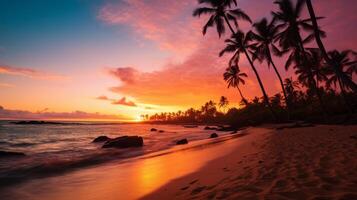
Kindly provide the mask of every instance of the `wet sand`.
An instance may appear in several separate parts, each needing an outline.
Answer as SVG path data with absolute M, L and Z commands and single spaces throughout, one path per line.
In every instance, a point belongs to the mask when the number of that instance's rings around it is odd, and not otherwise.
M 31 180 L 18 185 L 14 185 L 0 189 L 0 195 L 2 200 L 28 200 L 49 200 L 47 199 L 56 200 L 79 199 L 87 200 L 89 199 L 102 200 L 115 200 L 138 199 L 153 192 L 173 180 L 197 171 L 211 161 L 235 151 L 238 146 L 244 144 L 245 138 L 249 138 L 250 135 L 244 136 L 240 133 L 233 135 L 228 135 L 217 138 L 191 142 L 186 145 L 180 145 L 168 150 L 159 152 L 136 158 L 99 165 L 51 177 L 36 179 Z M 249 133 L 256 132 L 253 128 Z
M 257 134 L 252 138 L 247 137 L 245 143 L 237 148 L 233 153 L 210 162 L 198 171 L 170 182 L 153 193 L 144 197 L 143 199 L 236 199 L 253 200 L 257 199 L 276 200 L 294 199 L 299 200 L 309 199 L 314 200 L 353 200 L 357 198 L 357 126 L 318 126 L 314 127 L 296 128 L 278 130 L 274 130 L 267 134 Z

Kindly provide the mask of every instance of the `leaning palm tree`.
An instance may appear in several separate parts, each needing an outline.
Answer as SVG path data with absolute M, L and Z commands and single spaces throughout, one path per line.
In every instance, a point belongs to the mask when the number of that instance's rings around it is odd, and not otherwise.
M 351 109 L 352 107 L 349 102 L 346 94 L 348 90 L 349 91 L 352 91 L 356 92 L 357 86 L 353 81 L 352 77 L 357 71 L 357 61 L 351 61 L 349 57 L 349 54 L 351 54 L 351 51 L 347 50 L 340 52 L 336 50 L 333 51 L 329 52 L 328 55 L 331 60 L 333 64 L 327 63 L 326 67 L 327 67 L 329 71 L 328 72 L 329 78 L 326 82 L 327 88 L 331 88 L 332 83 L 336 88 L 338 82 L 338 84 L 341 92 L 345 102 L 348 108 Z
M 249 62 L 251 67 L 255 74 L 262 92 L 263 93 L 263 97 L 266 104 L 268 106 L 272 113 L 274 118 L 276 118 L 276 116 L 273 110 L 269 101 L 269 99 L 262 82 L 257 70 L 256 69 L 253 62 L 248 53 L 249 49 L 251 49 L 252 48 L 254 44 L 251 44 L 252 39 L 252 35 L 251 32 L 250 32 L 246 34 L 239 30 L 230 38 L 225 41 L 227 45 L 226 46 L 219 54 L 219 56 L 223 56 L 226 53 L 233 53 L 233 55 L 229 62 L 230 66 L 238 63 L 240 58 L 240 54 L 244 54 Z
M 294 62 L 297 68 L 301 67 L 300 71 L 303 71 L 307 77 L 306 79 L 309 83 L 307 84 L 313 92 L 317 96 L 322 110 L 325 115 L 326 111 L 322 98 L 322 96 L 316 86 L 317 85 L 313 75 L 312 69 L 307 66 L 308 62 L 308 54 L 305 49 L 303 45 L 314 39 L 313 27 L 310 23 L 312 19 L 300 19 L 300 18 L 305 0 L 298 0 L 294 6 L 291 0 L 278 0 L 273 3 L 278 4 L 279 10 L 276 12 L 272 12 L 273 17 L 278 23 L 276 26 L 279 31 L 276 38 L 283 50 L 291 50 L 291 54 L 290 54 L 286 63 L 285 68 L 288 69 Z M 308 36 L 303 39 L 300 34 L 300 29 L 302 29 L 308 32 Z M 321 36 L 325 36 L 324 32 L 318 29 L 318 34 Z M 316 19 L 321 19 L 317 17 Z
M 198 0 L 199 4 L 203 4 L 206 6 L 195 9 L 192 16 L 199 17 L 203 14 L 209 14 L 211 15 L 209 19 L 203 28 L 203 35 L 205 35 L 209 27 L 216 26 L 217 32 L 220 38 L 225 32 L 225 27 L 224 23 L 226 23 L 233 34 L 235 32 L 233 28 L 230 23 L 230 21 L 234 23 L 237 28 L 238 24 L 237 20 L 239 19 L 251 22 L 250 17 L 239 8 L 231 9 L 233 4 L 237 7 L 237 0 Z
M 274 41 L 275 38 L 278 33 L 278 29 L 276 28 L 274 24 L 274 20 L 273 20 L 269 23 L 267 19 L 263 18 L 262 20 L 254 24 L 253 25 L 255 29 L 255 32 L 251 32 L 255 43 L 254 48 L 253 61 L 256 57 L 259 61 L 266 60 L 269 68 L 271 64 L 280 82 L 286 104 L 289 109 L 287 98 L 287 97 L 282 78 L 272 58 L 271 49 L 275 55 L 280 56 L 282 55 L 282 52 L 275 46 Z
M 224 76 L 224 80 L 228 83 L 228 88 L 232 87 L 237 88 L 241 97 L 242 101 L 246 105 L 248 105 L 248 102 L 244 97 L 239 87 L 240 84 L 245 84 L 245 82 L 244 78 L 248 77 L 247 76 L 247 74 L 240 71 L 238 65 L 234 65 L 227 68 L 226 71 L 223 75 Z

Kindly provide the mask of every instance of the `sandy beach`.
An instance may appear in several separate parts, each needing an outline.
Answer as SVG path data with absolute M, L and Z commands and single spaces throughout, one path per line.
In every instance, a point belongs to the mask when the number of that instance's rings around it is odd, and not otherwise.
M 356 138 L 357 126 L 328 126 L 323 125 L 315 127 L 297 128 L 257 132 L 254 136 L 247 136 L 243 145 L 237 146 L 236 150 L 230 154 L 210 162 L 198 171 L 184 177 L 172 181 L 155 192 L 142 199 L 269 199 L 273 200 L 294 199 L 300 200 L 304 199 L 323 200 L 335 199 L 342 200 L 350 200 L 357 199 L 357 142 Z
M 168 199 L 269 199 L 273 200 L 286 199 L 298 199 L 329 200 L 327 199 L 348 200 L 357 199 L 357 176 L 356 172 L 357 162 L 357 142 L 356 138 L 357 126 L 335 126 L 319 125 L 314 127 L 292 128 L 287 128 L 276 130 L 277 126 L 268 126 L 248 128 L 237 134 L 195 142 L 168 150 L 132 159 L 104 164 L 50 177 L 31 180 L 7 189 L 0 190 L 2 199 L 34 199 L 38 200 L 53 199 L 59 200 L 70 199 L 91 199 L 95 200 L 104 199 L 143 199 L 147 200 Z

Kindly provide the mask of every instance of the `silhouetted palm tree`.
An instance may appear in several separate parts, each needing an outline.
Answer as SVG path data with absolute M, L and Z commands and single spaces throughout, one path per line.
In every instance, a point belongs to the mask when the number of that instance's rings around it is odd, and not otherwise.
M 273 61 L 271 52 L 270 48 L 271 48 L 274 54 L 280 56 L 282 55 L 282 52 L 275 46 L 274 41 L 275 38 L 278 32 L 278 30 L 275 26 L 273 21 L 269 23 L 268 24 L 268 19 L 264 18 L 262 20 L 258 22 L 253 25 L 254 26 L 256 31 L 251 33 L 254 39 L 255 44 L 254 49 L 254 54 L 252 54 L 258 56 L 257 57 L 259 61 L 266 60 L 269 68 L 271 64 L 272 65 L 275 72 L 280 82 L 280 83 L 287 106 L 288 108 L 289 106 L 288 104 L 286 92 L 284 88 L 283 81 L 279 72 L 274 62 Z M 255 59 L 254 55 L 253 57 L 253 61 Z
M 251 67 L 255 74 L 262 92 L 263 94 L 264 100 L 267 106 L 268 106 L 272 113 L 274 118 L 276 118 L 276 116 L 273 110 L 269 101 L 269 99 L 262 82 L 260 77 L 248 53 L 249 49 L 253 46 L 250 42 L 252 41 L 252 35 L 250 31 L 248 34 L 244 34 L 242 31 L 238 30 L 230 39 L 225 40 L 226 44 L 227 44 L 225 48 L 220 52 L 219 56 L 223 56 L 226 53 L 234 53 L 231 59 L 230 60 L 230 64 L 237 64 L 239 60 L 240 56 L 241 53 L 246 54 L 245 55 L 249 62 Z
M 333 66 L 332 66 L 327 63 L 327 66 L 329 70 L 329 78 L 326 83 L 329 88 L 333 83 L 336 87 L 337 82 L 339 85 L 340 89 L 342 93 L 346 93 L 346 91 L 351 90 L 355 92 L 357 87 L 352 78 L 353 74 L 356 73 L 357 67 L 357 61 L 351 61 L 348 55 L 352 52 L 347 50 L 340 52 L 336 50 L 335 50 L 328 53 L 330 57 L 334 64 Z
M 295 70 L 296 69 L 295 73 L 298 75 L 298 79 L 302 84 L 306 86 L 312 91 L 319 88 L 318 82 L 321 81 L 326 81 L 327 79 L 326 70 L 323 69 L 323 60 L 320 53 L 319 49 L 316 49 L 311 48 L 307 49 L 305 54 L 306 60 L 303 64 L 299 65 L 294 65 Z
M 287 93 L 289 103 L 292 103 L 296 101 L 297 93 L 298 93 L 297 89 L 300 89 L 299 84 L 299 82 L 298 81 L 294 81 L 291 76 L 290 78 L 286 78 L 284 81 L 284 86 Z
M 227 68 L 226 71 L 223 76 L 224 76 L 224 80 L 228 83 L 228 88 L 232 87 L 237 88 L 241 97 L 241 98 L 245 105 L 249 104 L 248 103 L 248 102 L 244 97 L 239 87 L 240 84 L 245 84 L 245 80 L 242 78 L 246 78 L 247 76 L 247 74 L 246 73 L 242 73 L 239 68 L 238 65 L 234 65 Z
M 216 26 L 217 32 L 220 38 L 225 32 L 225 27 L 224 23 L 225 21 L 232 33 L 235 32 L 233 28 L 230 23 L 230 21 L 234 23 L 237 28 L 238 24 L 237 20 L 239 19 L 251 22 L 250 17 L 239 8 L 231 9 L 233 3 L 236 7 L 237 5 L 236 0 L 198 0 L 199 4 L 205 4 L 207 7 L 201 7 L 194 10 L 193 15 L 199 17 L 203 14 L 209 14 L 211 15 L 209 19 L 203 28 L 203 35 L 205 35 L 209 27 Z
M 357 92 L 357 88 L 355 84 L 351 78 L 351 81 L 348 77 L 350 76 L 349 73 L 344 73 L 343 70 L 343 66 L 342 68 L 340 67 L 344 65 L 342 64 L 341 66 L 341 60 L 342 60 L 349 56 L 345 54 L 349 54 L 347 53 L 340 53 L 336 50 L 328 53 L 327 52 L 324 46 L 319 33 L 319 29 L 317 21 L 317 18 L 315 14 L 311 0 L 306 0 L 306 3 L 312 23 L 314 30 L 314 34 L 316 42 L 327 64 L 332 70 L 335 74 L 333 76 L 331 73 L 331 77 L 327 83 L 327 85 L 331 85 L 333 82 L 336 86 L 336 82 L 338 82 L 340 86 L 341 92 L 348 108 L 352 110 L 350 104 L 347 99 L 347 97 L 343 88 L 343 84 L 341 80 L 342 76 L 345 76 L 345 80 L 350 83 L 347 83 L 351 88 L 354 92 Z M 334 58 L 332 57 L 330 56 L 334 56 Z
M 223 108 L 223 112 L 225 112 L 225 108 L 227 107 L 229 103 L 227 97 L 223 96 L 221 96 L 218 106 L 220 107 L 218 108 Z
M 326 110 L 323 102 L 322 97 L 316 85 L 317 85 L 313 75 L 312 69 L 308 67 L 308 60 L 307 55 L 309 54 L 305 51 L 304 44 L 310 42 L 314 37 L 314 28 L 310 23 L 312 19 L 300 19 L 300 18 L 305 0 L 298 0 L 294 6 L 291 0 L 278 0 L 273 2 L 279 6 L 279 11 L 275 12 L 271 12 L 275 20 L 280 23 L 275 26 L 281 31 L 277 35 L 277 40 L 279 41 L 279 45 L 285 50 L 290 49 L 291 53 L 289 56 L 285 66 L 287 70 L 295 61 L 295 67 L 300 68 L 301 66 L 300 72 L 304 72 L 309 82 L 308 84 L 313 92 L 317 95 L 320 105 L 324 114 L 326 115 Z M 300 29 L 307 31 L 308 35 L 304 40 L 300 34 Z M 325 36 L 324 31 L 318 30 L 318 35 Z M 320 17 L 315 19 L 321 19 Z

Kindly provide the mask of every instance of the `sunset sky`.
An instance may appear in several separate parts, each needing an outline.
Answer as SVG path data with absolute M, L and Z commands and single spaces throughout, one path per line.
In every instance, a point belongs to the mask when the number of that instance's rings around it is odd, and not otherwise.
M 222 77 L 226 65 L 227 57 L 218 59 L 218 53 L 224 46 L 223 39 L 219 40 L 218 36 L 214 29 L 210 29 L 205 37 L 202 36 L 202 27 L 207 17 L 193 18 L 192 11 L 197 5 L 197 0 L 123 0 L 119 1 L 75 0 L 0 0 L 0 118 L 71 119 L 135 120 L 142 114 L 152 114 L 156 112 L 184 110 L 190 107 L 198 107 L 210 99 L 218 101 L 220 96 L 227 96 L 232 105 L 236 105 L 240 100 L 238 93 L 235 89 L 227 89 Z M 357 29 L 357 0 L 312 0 L 317 15 L 327 17 L 320 22 L 321 27 L 328 33 L 324 41 L 327 49 L 356 49 L 357 45 L 356 35 Z M 255 21 L 270 15 L 270 11 L 277 7 L 270 0 L 238 0 L 239 6 Z M 249 79 L 242 90 L 249 99 L 256 95 L 261 96 L 256 80 L 244 58 L 241 65 L 243 71 L 248 73 Z M 280 90 L 274 73 L 264 64 L 257 67 L 271 96 Z M 280 67 L 283 77 L 292 77 L 292 72 L 286 72 Z M 241 23 L 241 27 L 245 30 L 250 26 L 246 23 Z M 284 60 L 277 60 L 277 65 L 282 67 Z

